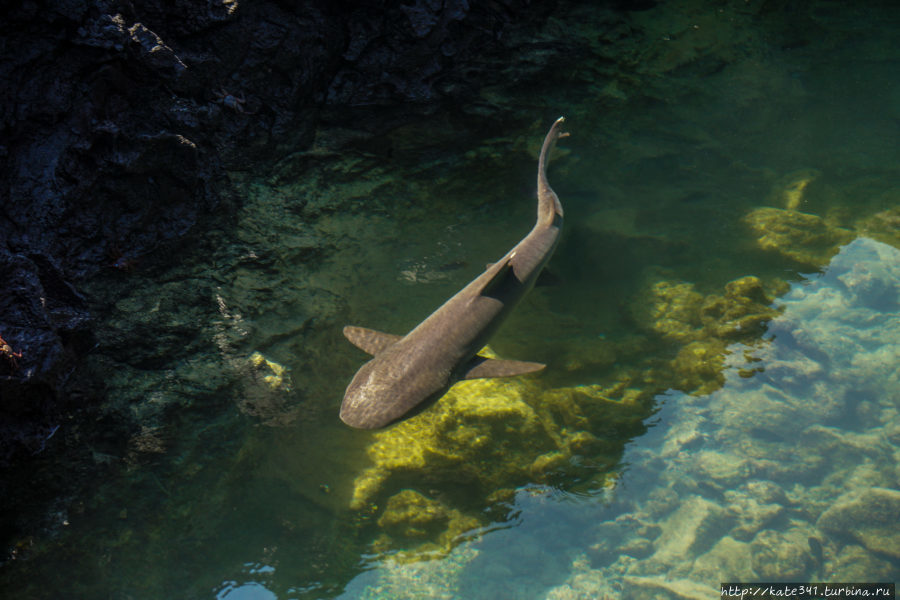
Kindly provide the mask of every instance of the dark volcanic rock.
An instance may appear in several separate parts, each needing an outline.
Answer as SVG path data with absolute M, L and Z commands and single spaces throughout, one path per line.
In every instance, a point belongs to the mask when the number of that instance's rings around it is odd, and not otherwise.
M 87 304 L 76 290 L 78 280 L 112 264 L 124 266 L 128 261 L 188 232 L 219 200 L 225 176 L 217 152 L 200 129 L 185 126 L 183 99 L 174 90 L 186 94 L 193 88 L 186 67 L 174 50 L 146 26 L 126 20 L 121 13 L 102 13 L 103 4 L 76 2 L 42 7 L 26 2 L 2 16 L 3 59 L 0 68 L 0 102 L 2 211 L 0 215 L 0 259 L 4 292 L 0 306 L 0 333 L 22 357 L 0 366 L 1 417 L 7 429 L 18 427 L 18 435 L 5 431 L 1 459 L 16 449 L 16 438 L 33 452 L 38 441 L 62 410 L 66 384 L 80 356 L 90 345 L 82 342 L 89 318 Z M 189 101 L 189 110 L 198 115 L 207 108 Z
M 5 355 L 0 357 L 0 440 L 0 464 L 6 463 L 17 451 L 25 450 L 33 454 L 43 449 L 43 443 L 55 430 L 66 406 L 61 391 L 65 385 L 80 354 L 88 349 L 91 337 L 87 329 L 88 315 L 84 300 L 64 279 L 61 272 L 45 256 L 14 254 L 4 251 L 0 255 L 0 277 L 4 283 L 3 293 L 0 297 L 0 312 L 4 321 L 0 334 L 8 347 Z
M 0 334 L 21 357 L 0 357 L 0 417 L 6 423 L 36 422 L 36 432 L 23 446 L 34 452 L 60 411 L 80 355 L 90 350 L 88 304 L 77 291 L 84 279 L 103 269 L 130 267 L 138 257 L 166 247 L 215 214 L 228 214 L 231 187 L 225 170 L 247 170 L 311 143 L 322 107 L 406 107 L 408 113 L 471 94 L 481 84 L 511 75 L 494 68 L 503 61 L 504 35 L 510 25 L 539 21 L 555 4 L 513 0 L 471 3 L 467 0 L 308 0 L 299 2 L 219 0 L 65 0 L 58 2 L 23 0 L 0 8 L 0 265 L 4 291 L 0 305 Z M 11 437 L 4 435 L 0 458 L 9 455 Z M 90 298 L 93 306 L 108 304 L 110 299 Z

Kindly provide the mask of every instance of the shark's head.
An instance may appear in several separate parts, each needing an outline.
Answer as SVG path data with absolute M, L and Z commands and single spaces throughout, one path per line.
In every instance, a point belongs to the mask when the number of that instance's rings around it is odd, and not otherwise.
M 400 418 L 425 401 L 443 394 L 447 388 L 447 377 L 435 377 L 433 372 L 423 369 L 417 369 L 415 364 L 410 362 L 386 360 L 383 355 L 371 360 L 360 368 L 347 388 L 341 407 L 340 417 L 346 424 L 356 428 L 371 429 L 383 427 Z

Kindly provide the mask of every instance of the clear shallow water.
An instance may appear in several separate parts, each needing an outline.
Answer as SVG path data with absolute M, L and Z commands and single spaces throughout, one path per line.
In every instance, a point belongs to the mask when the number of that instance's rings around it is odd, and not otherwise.
M 333 132 L 323 131 L 315 149 L 283 160 L 266 180 L 243 176 L 246 201 L 236 220 L 185 250 L 179 265 L 151 256 L 134 275 L 110 274 L 93 286 L 109 290 L 110 320 L 97 332 L 101 346 L 93 360 L 110 384 L 110 416 L 135 420 L 128 443 L 91 441 L 87 492 L 58 504 L 48 530 L 35 528 L 15 544 L 16 559 L 3 566 L 3 586 L 27 597 L 241 598 L 491 598 L 700 597 L 726 579 L 896 580 L 899 558 L 877 541 L 897 536 L 896 523 L 881 523 L 873 505 L 898 503 L 897 301 L 899 58 L 892 45 L 895 13 L 819 2 L 804 10 L 754 14 L 677 3 L 631 15 L 644 42 L 623 41 L 617 66 L 602 59 L 613 51 L 595 42 L 599 15 L 561 14 L 546 33 L 565 31 L 590 49 L 553 81 L 484 95 L 506 107 L 507 119 L 480 117 L 477 105 L 414 123 L 357 152 L 333 152 Z M 429 412 L 381 434 L 350 431 L 336 419 L 343 388 L 364 357 L 339 336 L 344 323 L 405 332 L 520 238 L 533 224 L 535 159 L 543 133 L 557 115 L 566 114 L 573 135 L 552 165 L 551 180 L 567 209 L 564 239 L 551 265 L 561 284 L 533 291 L 491 345 L 503 355 L 549 363 L 541 377 L 458 388 Z

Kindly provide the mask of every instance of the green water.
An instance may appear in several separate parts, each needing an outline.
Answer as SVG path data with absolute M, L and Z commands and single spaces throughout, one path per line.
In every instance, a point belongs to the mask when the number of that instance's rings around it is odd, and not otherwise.
M 75 458 L 47 460 L 22 479 L 23 489 L 69 490 L 58 478 L 81 482 L 20 523 L 1 576 L 5 596 L 29 598 L 511 598 L 533 599 L 713 597 L 721 580 L 896 581 L 900 572 L 900 531 L 890 511 L 900 511 L 900 381 L 897 376 L 900 342 L 900 137 L 900 16 L 886 4 L 681 2 L 629 14 L 620 46 L 604 44 L 610 26 L 602 10 L 560 11 L 538 41 L 567 41 L 574 49 L 550 77 L 490 88 L 469 104 L 415 119 L 382 137 L 341 146 L 348 131 L 325 127 L 313 149 L 285 158 L 264 175 L 232 174 L 245 197 L 236 218 L 167 255 L 146 257 L 132 273 L 107 272 L 88 285 L 108 318 L 99 326 L 91 367 L 108 382 L 109 405 L 97 425 L 65 425 L 48 443 L 48 456 L 68 447 Z M 364 359 L 339 333 L 345 323 L 404 333 L 514 244 L 533 225 L 536 154 L 547 127 L 562 113 L 572 134 L 554 158 L 549 177 L 567 212 L 563 239 L 550 265 L 559 283 L 535 289 L 491 343 L 500 355 L 549 365 L 538 377 L 461 387 L 423 414 L 383 433 L 352 431 L 336 418 L 344 388 Z M 130 430 L 129 440 L 96 434 L 108 422 Z

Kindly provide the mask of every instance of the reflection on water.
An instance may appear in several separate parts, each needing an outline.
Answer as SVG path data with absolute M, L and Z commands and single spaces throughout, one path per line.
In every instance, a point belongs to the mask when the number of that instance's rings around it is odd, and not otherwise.
M 101 423 L 131 423 L 129 441 L 63 427 L 48 445 L 67 444 L 71 462 L 38 465 L 43 478 L 79 476 L 92 482 L 13 541 L 1 585 L 26 597 L 349 598 L 710 598 L 721 580 L 895 580 L 900 572 L 900 445 L 899 188 L 896 138 L 900 95 L 894 12 L 830 2 L 710 4 L 683 0 L 621 17 L 595 9 L 557 14 L 542 36 L 565 36 L 578 50 L 551 81 L 486 93 L 478 105 L 411 124 L 380 139 L 391 159 L 367 151 L 333 150 L 326 130 L 314 150 L 283 159 L 268 178 L 241 178 L 247 197 L 236 222 L 198 241 L 176 266 L 161 256 L 133 274 L 106 274 L 91 291 L 110 305 L 91 362 L 109 385 L 110 402 Z M 339 329 L 350 322 L 402 334 L 527 233 L 533 221 L 537 148 L 549 121 L 565 113 L 572 133 L 549 173 L 567 211 L 564 238 L 551 265 L 560 283 L 534 290 L 491 343 L 501 356 L 548 363 L 540 376 L 462 383 L 426 412 L 382 432 L 349 431 L 336 417 L 344 386 L 365 358 L 342 339 Z M 479 116 L 490 101 L 502 119 Z

